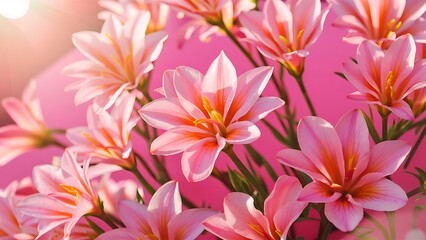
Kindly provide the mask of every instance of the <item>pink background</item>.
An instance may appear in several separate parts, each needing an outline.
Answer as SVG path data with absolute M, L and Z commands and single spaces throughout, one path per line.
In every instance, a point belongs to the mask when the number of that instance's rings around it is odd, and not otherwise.
M 310 54 L 306 60 L 304 79 L 309 93 L 313 101 L 319 116 L 329 121 L 334 125 L 343 114 L 355 108 L 368 109 L 363 104 L 347 99 L 346 95 L 356 90 L 349 83 L 336 76 L 333 72 L 341 70 L 341 63 L 349 61 L 349 57 L 355 57 L 356 47 L 342 42 L 345 31 L 331 27 L 331 22 L 335 16 L 331 13 L 327 19 L 324 32 L 318 41 L 310 50 Z M 168 26 L 169 37 L 161 54 L 155 65 L 152 85 L 152 89 L 159 87 L 161 83 L 161 76 L 164 70 L 174 68 L 181 65 L 193 67 L 204 73 L 222 49 L 234 64 L 239 75 L 252 67 L 232 43 L 226 37 L 214 37 L 210 43 L 202 43 L 195 37 L 188 41 L 182 49 L 176 49 L 176 32 L 181 22 L 174 19 Z M 85 58 L 77 51 L 72 50 L 35 77 L 38 85 L 38 92 L 47 124 L 50 128 L 67 128 L 86 124 L 85 115 L 87 105 L 75 107 L 73 102 L 74 92 L 64 92 L 64 87 L 75 80 L 61 75 L 61 69 L 66 65 Z M 227 193 L 224 187 L 216 180 L 211 178 L 199 183 L 189 183 L 184 180 L 180 168 L 180 155 L 168 158 L 167 167 L 180 184 L 181 192 L 197 203 L 204 203 L 222 212 L 222 199 Z M 12 181 L 31 175 L 32 167 L 37 164 L 50 163 L 52 156 L 61 154 L 61 149 L 52 147 L 24 154 L 7 165 L 0 168 L 0 188 L 4 188 Z M 271 163 L 281 175 L 281 167 L 275 158 L 276 153 L 286 147 L 276 141 L 266 128 L 259 123 L 262 135 L 255 145 Z M 297 106 L 298 117 L 308 115 L 307 107 L 294 80 L 287 75 L 286 81 L 291 95 L 292 106 Z M 409 192 L 419 184 L 415 178 L 400 169 L 392 179 Z M 412 217 L 412 208 L 408 208 L 397 216 L 397 223 L 404 228 L 397 233 L 403 235 L 411 223 Z M 414 166 L 425 166 L 425 144 L 422 144 L 413 162 L 408 170 L 412 171 Z M 219 168 L 226 169 L 227 165 L 234 168 L 232 163 L 225 154 L 221 154 L 217 160 Z M 144 142 L 137 140 L 133 147 L 140 153 L 147 154 L 147 148 Z M 113 174 L 116 179 L 131 177 L 129 173 Z M 276 95 L 270 82 L 265 95 Z M 415 138 L 409 133 L 404 139 L 414 145 Z M 313 237 L 318 232 L 314 229 L 305 234 L 309 237 Z M 383 213 L 378 213 L 378 217 L 384 217 Z M 154 93 L 155 98 L 161 97 Z M 269 119 L 273 119 L 272 114 Z

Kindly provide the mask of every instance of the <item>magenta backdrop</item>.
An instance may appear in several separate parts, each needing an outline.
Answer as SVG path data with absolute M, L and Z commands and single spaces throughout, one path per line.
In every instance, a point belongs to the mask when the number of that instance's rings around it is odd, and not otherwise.
M 349 57 L 355 57 L 356 47 L 342 42 L 345 31 L 331 27 L 331 22 L 335 17 L 332 12 L 327 19 L 324 32 L 316 44 L 310 48 L 310 54 L 306 60 L 304 79 L 308 90 L 319 115 L 334 125 L 343 114 L 355 108 L 368 109 L 363 104 L 347 99 L 346 95 L 356 90 L 349 83 L 338 77 L 333 72 L 341 70 L 341 63 L 349 61 Z M 193 67 L 204 73 L 210 64 L 219 54 L 222 49 L 234 64 L 239 75 L 252 67 L 244 57 L 232 43 L 225 37 L 215 37 L 208 43 L 202 43 L 195 37 L 189 40 L 182 49 L 177 49 L 176 38 L 176 32 L 180 22 L 175 19 L 168 24 L 169 37 L 161 54 L 155 65 L 152 85 L 152 89 L 159 87 L 161 83 L 161 77 L 164 70 L 174 68 L 181 65 Z M 64 92 L 64 87 L 75 80 L 61 75 L 61 69 L 66 65 L 85 58 L 75 49 L 53 64 L 37 77 L 38 92 L 47 124 L 50 128 L 67 128 L 86 124 L 85 115 L 87 105 L 75 107 L 73 102 L 74 92 Z M 180 169 L 180 155 L 168 157 L 167 167 L 175 178 L 179 181 L 181 192 L 197 203 L 203 203 L 222 212 L 222 199 L 227 193 L 224 187 L 217 181 L 211 178 L 199 183 L 189 183 L 185 181 Z M 61 150 L 53 147 L 24 154 L 5 166 L 0 168 L 0 188 L 7 186 L 11 181 L 31 176 L 32 167 L 37 164 L 47 163 L 51 161 L 52 156 L 61 154 Z M 275 154 L 286 147 L 277 142 L 267 129 L 261 126 L 262 135 L 255 145 L 281 174 L 280 167 L 275 158 Z M 287 76 L 286 80 L 291 96 L 292 106 L 297 106 L 297 112 L 300 117 L 308 114 L 308 109 L 293 79 Z M 407 191 L 412 190 L 418 184 L 416 179 L 400 169 L 393 179 Z M 412 212 L 411 207 L 397 215 L 397 222 L 406 229 L 410 226 L 412 219 Z M 408 170 L 413 170 L 415 166 L 424 166 L 425 144 L 422 144 L 413 162 Z M 234 167 L 225 154 L 221 154 L 218 159 L 218 168 Z M 133 147 L 140 153 L 148 154 L 146 144 L 137 140 Z M 316 232 L 315 228 L 309 231 L 304 231 L 308 239 L 313 238 Z M 270 83 L 264 95 L 276 95 Z M 122 172 L 112 175 L 117 179 L 128 177 L 127 173 Z M 415 138 L 411 135 L 402 137 L 414 145 Z M 212 239 L 212 237 L 205 235 L 203 239 Z M 160 97 L 155 92 L 153 97 Z M 397 234 L 404 234 L 404 229 Z M 384 216 L 382 212 L 376 216 Z M 269 119 L 273 119 L 272 114 Z

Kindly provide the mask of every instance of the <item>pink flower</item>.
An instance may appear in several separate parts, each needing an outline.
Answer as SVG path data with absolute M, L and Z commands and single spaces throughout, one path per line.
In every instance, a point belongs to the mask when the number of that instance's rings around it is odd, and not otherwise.
M 210 22 L 203 18 L 197 17 L 193 17 L 195 18 L 187 22 L 179 29 L 178 36 L 178 46 L 182 47 L 184 43 L 192 37 L 195 32 L 198 32 L 200 40 L 207 43 L 214 34 L 225 35 L 225 32 L 219 27 L 217 22 Z M 253 1 L 249 0 L 233 0 L 231 1 L 227 1 L 220 10 L 221 14 L 221 20 L 230 31 L 237 35 L 241 28 L 236 24 L 235 24 L 240 14 L 240 13 L 254 9 L 256 5 Z
M 53 139 L 50 131 L 45 124 L 39 100 L 36 95 L 36 84 L 34 80 L 31 80 L 22 95 L 22 99 L 12 98 L 12 97 L 3 99 L 2 104 L 6 111 L 15 122 L 17 124 L 0 127 L 0 166 L 4 165 L 18 156 L 33 149 L 44 147 L 52 143 Z
M 77 127 L 68 130 L 66 135 L 68 139 L 74 146 L 68 147 L 75 152 L 88 154 L 93 158 L 92 163 L 102 163 L 113 164 L 125 167 L 129 167 L 133 166 L 135 160 L 132 154 L 132 143 L 130 140 L 130 132 L 139 120 L 139 116 L 133 116 L 134 105 L 135 101 L 135 92 L 131 93 L 126 93 L 116 102 L 114 107 L 110 113 L 102 109 L 96 114 L 94 109 L 89 106 L 87 114 L 88 127 Z
M 143 197 L 143 193 L 142 189 L 138 188 L 137 183 L 131 180 L 125 180 L 117 182 L 112 179 L 107 175 L 107 177 L 102 179 L 100 182 L 96 183 L 95 187 L 97 190 L 99 196 L 103 203 L 104 211 L 109 214 L 111 214 L 118 217 L 118 210 L 119 202 L 123 200 L 133 200 L 137 198 L 136 194 L 139 193 L 141 197 Z
M 169 7 L 167 5 L 147 0 L 99 0 L 98 4 L 106 9 L 106 11 L 101 11 L 98 16 L 101 20 L 107 20 L 111 14 L 115 15 L 124 23 L 133 17 L 137 15 L 142 11 L 149 11 L 151 14 L 151 18 L 148 25 L 146 32 L 149 33 L 163 30 L 164 29 L 168 19 L 170 11 Z
M 220 152 L 228 144 L 247 144 L 253 142 L 260 136 L 260 132 L 255 123 L 272 111 L 282 106 L 284 102 L 280 99 L 275 97 L 265 97 L 259 98 L 267 83 L 272 73 L 272 67 L 261 67 L 248 71 L 237 78 L 235 68 L 223 52 L 214 61 L 209 68 L 205 76 L 196 70 L 188 67 L 179 67 L 173 71 L 169 71 L 164 74 L 163 87 L 165 98 L 159 99 L 145 105 L 140 111 L 142 118 L 153 127 L 168 130 L 152 142 L 151 153 L 161 155 L 170 155 L 182 152 L 182 170 L 188 181 L 200 181 L 208 177 L 212 171 L 216 160 Z
M 408 102 L 410 105 L 414 115 L 414 117 L 419 117 L 426 109 L 426 88 L 424 87 L 414 91 L 410 94 L 407 97 Z
M 76 240 L 92 240 L 98 235 L 90 226 L 84 218 L 81 218 L 75 225 L 72 229 L 72 230 L 69 236 L 69 239 Z M 40 240 L 48 240 L 63 239 L 64 233 L 64 224 L 63 224 L 56 227 L 45 234 L 39 238 L 37 239 Z
M 221 15 L 221 11 L 225 4 L 226 4 L 232 0 L 200 0 L 196 1 L 190 0 L 160 0 L 158 1 L 168 5 L 176 10 L 185 14 L 193 18 L 203 19 L 207 21 L 217 22 L 222 20 L 222 16 Z
M 240 17 L 241 24 L 246 30 L 247 36 L 247 40 L 255 45 L 264 56 L 280 62 L 288 69 L 293 76 L 298 76 L 302 73 L 304 66 L 304 58 L 310 53 L 306 50 L 316 42 L 322 32 L 325 19 L 329 10 L 329 6 L 322 8 L 320 0 L 293 0 L 285 2 L 278 0 L 267 0 L 263 8 L 263 12 L 253 11 L 242 13 Z
M 68 150 L 66 150 L 62 157 L 61 166 L 45 165 L 36 166 L 33 171 L 33 178 L 34 184 L 39 193 L 31 195 L 19 202 L 18 209 L 22 214 L 32 217 L 38 220 L 39 237 L 60 225 L 64 225 L 64 239 L 68 239 L 72 230 L 81 217 L 88 213 L 94 213 L 98 212 L 97 205 L 98 196 L 93 190 L 87 175 L 89 160 L 85 161 L 82 169 L 76 160 L 76 155 Z
M 19 191 L 20 185 L 17 181 L 13 181 L 6 189 L 0 191 L 0 239 L 9 239 L 26 240 L 35 239 L 37 235 L 37 230 L 35 222 L 28 218 L 21 215 L 16 208 L 16 206 L 19 201 L 20 196 L 17 196 L 17 191 Z
M 81 32 L 73 34 L 73 42 L 77 49 L 89 59 L 72 64 L 64 69 L 65 73 L 70 76 L 83 78 L 67 87 L 68 90 L 77 90 L 75 101 L 77 105 L 90 100 L 94 98 L 94 105 L 98 111 L 99 108 L 107 109 L 112 106 L 117 99 L 123 92 L 136 89 L 139 85 L 143 83 L 144 75 L 153 69 L 152 62 L 157 59 L 162 49 L 163 43 L 167 37 L 163 31 L 144 35 L 149 22 L 150 16 L 149 12 L 142 12 L 125 23 L 121 23 L 117 17 L 113 15 L 105 21 L 101 33 L 93 32 Z
M 363 217 L 363 209 L 369 209 L 379 211 L 394 211 L 405 205 L 407 201 L 407 196 L 401 187 L 386 178 L 397 170 L 410 151 L 410 145 L 400 140 L 381 142 L 370 149 L 368 128 L 360 111 L 354 110 L 344 115 L 335 128 L 328 122 L 318 117 L 305 117 L 300 121 L 297 132 L 301 150 L 286 149 L 278 153 L 278 159 L 284 164 L 308 174 L 314 181 L 305 186 L 300 195 L 299 200 L 318 203 L 325 203 L 325 215 L 340 231 L 352 231 L 359 223 Z
M 120 239 L 124 240 L 145 239 L 178 240 L 191 239 L 195 239 L 203 230 L 201 223 L 207 218 L 215 214 L 215 211 L 208 209 L 193 209 L 182 211 L 182 204 L 177 182 L 171 181 L 159 188 L 152 198 L 148 206 L 142 205 L 134 201 L 122 201 L 119 207 L 119 214 L 126 227 L 113 230 L 100 235 L 96 240 L 101 240 Z
M 349 34 L 344 39 L 347 43 L 358 44 L 365 40 L 371 40 L 380 45 L 385 41 L 393 40 L 400 36 L 408 33 L 412 34 L 416 42 L 426 43 L 426 27 L 425 20 L 422 16 L 426 10 L 426 2 L 415 0 L 378 0 L 374 1 L 352 0 L 332 0 L 334 10 L 338 16 L 333 25 L 337 27 L 345 28 L 349 30 Z
M 265 201 L 264 214 L 254 207 L 254 201 L 252 197 L 244 193 L 237 192 L 229 193 L 224 200 L 224 213 L 217 214 L 207 219 L 203 224 L 206 230 L 214 234 L 222 239 L 236 240 L 253 239 L 263 240 L 277 239 L 285 239 L 288 231 L 291 225 L 299 216 L 307 205 L 305 202 L 298 202 L 297 199 L 303 187 L 296 178 L 287 176 L 281 176 L 277 181 L 275 186 L 270 195 Z
M 343 71 L 349 82 L 359 90 L 347 96 L 352 99 L 358 100 L 377 105 L 383 109 L 378 108 L 382 114 L 388 110 L 394 113 L 399 117 L 405 119 L 413 119 L 414 117 L 409 105 L 403 100 L 406 96 L 415 90 L 426 86 L 426 60 L 420 60 L 415 62 L 416 47 L 413 39 L 411 35 L 407 34 L 398 38 L 390 45 L 389 49 L 385 52 L 377 45 L 370 41 L 365 41 L 358 47 L 357 56 L 357 60 L 358 64 L 351 62 L 343 64 Z

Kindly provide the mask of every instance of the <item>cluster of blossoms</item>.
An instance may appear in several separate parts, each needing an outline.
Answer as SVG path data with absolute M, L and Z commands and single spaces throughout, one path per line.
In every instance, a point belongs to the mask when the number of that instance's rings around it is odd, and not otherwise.
M 75 104 L 90 103 L 87 110 L 87 125 L 65 129 L 52 129 L 45 123 L 36 91 L 36 82 L 31 81 L 21 99 L 13 98 L 3 99 L 2 104 L 16 124 L 0 127 L 0 165 L 4 165 L 27 151 L 52 145 L 64 149 L 62 157 L 47 164 L 34 167 L 32 178 L 13 182 L 0 192 L 0 239 L 151 239 L 196 239 L 204 231 L 223 239 L 296 239 L 300 234 L 293 223 L 303 221 L 319 227 L 318 237 L 325 240 L 332 231 L 352 232 L 366 217 L 376 224 L 386 239 L 388 234 L 382 225 L 368 214 L 371 210 L 384 212 L 392 220 L 392 212 L 404 207 L 413 195 L 426 194 L 426 172 L 419 166 L 414 174 L 422 184 L 408 193 L 390 177 L 403 165 L 407 169 L 426 132 L 426 122 L 423 113 L 426 108 L 426 59 L 420 49 L 426 41 L 426 1 L 406 0 L 333 0 L 327 3 L 316 0 L 267 0 L 263 3 L 247 0 L 99 0 L 99 4 L 106 9 L 97 16 L 105 21 L 100 32 L 77 32 L 71 39 L 85 59 L 67 66 L 62 73 L 78 79 L 66 89 L 75 91 Z M 368 103 L 369 113 L 359 109 L 349 110 L 335 126 L 317 115 L 304 83 L 305 59 L 309 58 L 309 48 L 319 39 L 330 9 L 337 15 L 333 25 L 350 31 L 343 41 L 358 45 L 355 59 L 343 63 L 340 75 L 357 89 L 348 98 Z M 204 73 L 190 67 L 180 66 L 162 73 L 162 86 L 153 91 L 150 86 L 153 71 L 168 37 L 165 27 L 171 11 L 187 20 L 177 34 L 180 46 L 194 34 L 198 34 L 201 40 L 209 40 L 213 34 L 229 37 L 254 67 L 238 76 L 235 66 L 222 50 Z M 179 191 L 179 184 L 202 181 L 211 177 L 218 179 L 230 192 L 223 198 L 223 210 L 198 206 Z M 284 80 L 285 71 L 298 85 L 312 116 L 297 117 Z M 269 130 L 282 146 L 275 159 L 266 159 L 251 144 L 260 138 L 261 132 Z M 166 157 L 181 153 L 181 171 L 187 181 L 180 183 L 170 177 Z M 117 171 L 126 171 L 137 179 L 117 182 L 110 175 Z M 279 96 L 265 96 L 264 91 L 271 78 Z M 412 131 L 418 140 L 413 144 L 399 138 Z M 135 138 L 147 144 L 150 153 L 142 154 Z M 228 170 L 221 169 L 217 161 L 227 161 Z M 273 161 L 282 163 L 282 169 L 273 167 Z M 163 96 L 155 99 L 150 95 L 155 91 Z M 374 121 L 373 116 L 380 116 L 381 124 Z M 375 128 L 381 125 L 381 135 Z M 242 151 L 246 161 L 240 160 Z M 393 238 L 395 229 L 389 229 Z

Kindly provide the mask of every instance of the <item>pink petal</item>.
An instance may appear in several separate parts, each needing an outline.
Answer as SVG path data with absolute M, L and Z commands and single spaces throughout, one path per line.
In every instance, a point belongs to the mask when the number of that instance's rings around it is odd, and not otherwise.
M 271 76 L 273 71 L 273 67 L 259 67 L 246 72 L 238 77 L 237 82 L 237 86 L 235 96 L 232 103 L 231 108 L 226 116 L 224 116 L 226 124 L 228 121 L 233 122 L 237 120 L 248 112 L 257 101 L 263 91 Z
M 410 73 L 413 69 L 414 65 L 416 50 L 415 42 L 411 35 L 407 34 L 400 37 L 395 40 L 387 51 L 384 57 L 382 62 L 381 77 L 382 81 L 386 80 L 389 73 L 392 71 L 395 83 L 401 83 Z M 384 89 L 386 83 L 384 81 L 381 89 Z
M 234 192 L 227 195 L 224 200 L 224 210 L 226 218 L 229 224 L 234 230 L 237 233 L 241 235 L 250 239 L 262 239 L 266 238 L 271 235 L 269 231 L 269 225 L 267 220 L 259 210 L 254 207 L 254 202 L 253 198 L 246 194 L 238 192 Z
M 352 203 L 345 198 L 342 198 L 336 201 L 330 202 L 325 204 L 325 214 L 328 220 L 337 228 L 341 231 L 346 232 L 352 231 L 359 224 L 363 217 L 363 207 L 359 206 Z
M 135 201 L 128 200 L 124 200 L 119 203 L 119 211 L 118 211 L 120 218 L 129 230 L 137 231 L 139 236 L 141 234 L 146 235 L 153 234 L 150 223 L 150 216 L 146 206 L 139 203 Z
M 184 126 L 173 128 L 167 131 L 158 137 L 152 142 L 150 150 L 152 154 L 161 155 L 172 155 L 184 151 L 203 138 L 212 137 L 211 133 L 196 127 L 190 126 Z
M 183 173 L 187 180 L 191 182 L 195 182 L 203 180 L 207 178 L 211 174 L 216 160 L 220 152 L 224 147 L 226 143 L 225 139 L 219 136 L 215 138 L 211 138 L 213 137 L 203 139 L 194 144 L 188 149 L 186 149 L 182 156 L 182 169 Z
M 140 237 L 140 232 L 136 231 L 132 229 L 126 229 L 121 228 L 117 229 L 114 229 L 110 231 L 108 231 L 100 235 L 95 239 L 100 240 L 109 240 L 114 239 L 129 240 L 133 240 L 138 239 L 139 235 Z
M 379 98 L 380 86 L 378 86 L 374 81 L 372 85 L 371 78 L 369 82 L 366 77 L 365 78 L 362 71 L 361 73 L 361 68 L 356 63 L 352 62 L 348 62 L 342 64 L 343 73 L 351 84 L 363 94 L 367 94 L 373 96 L 377 99 Z
M 209 99 L 213 109 L 217 111 L 223 116 L 225 117 L 232 103 L 235 93 L 237 85 L 237 78 L 236 71 L 232 63 L 227 57 L 223 51 L 222 51 L 220 55 L 215 59 L 208 69 L 203 81 L 202 86 L 202 94 Z
M 369 163 L 366 171 L 370 173 L 376 172 L 381 174 L 382 177 L 393 174 L 399 167 L 405 159 L 410 151 L 411 147 L 409 144 L 404 141 L 398 140 L 392 141 L 386 141 L 379 143 L 372 148 L 371 151 Z
M 342 184 L 344 179 L 345 173 L 344 169 L 345 169 L 341 142 L 336 131 L 330 123 L 318 117 L 305 117 L 300 122 L 298 128 L 298 139 L 301 150 L 315 165 L 321 172 L 325 176 L 333 182 L 333 183 Z
M 277 230 L 282 233 L 282 239 L 286 237 L 289 230 L 292 225 L 297 219 L 303 211 L 307 205 L 309 203 L 299 202 L 295 202 L 292 204 L 286 204 L 278 209 L 273 219 L 274 224 L 276 229 Z
M 180 125 L 194 125 L 193 123 L 194 119 L 185 111 L 180 104 L 179 99 L 171 97 L 169 98 L 157 99 L 143 106 L 143 107 L 139 112 L 142 118 L 149 124 L 154 127 L 167 130 Z
M 398 84 L 398 86 L 395 86 L 397 96 L 401 99 L 405 98 L 406 96 L 415 90 L 420 88 L 424 88 L 426 84 L 424 77 L 426 74 L 426 59 L 421 59 L 423 60 L 417 60 L 414 65 L 413 71 L 411 71 L 410 75 L 404 80 L 403 84 Z M 397 84 L 396 82 L 395 85 Z
M 379 80 L 381 79 L 382 63 L 384 56 L 383 50 L 372 41 L 365 41 L 359 45 L 357 52 L 357 56 L 358 66 L 360 70 L 364 77 L 373 88 L 374 90 L 378 91 L 383 89 L 382 82 Z
M 254 123 L 265 117 L 271 112 L 283 106 L 285 102 L 281 99 L 276 97 L 260 97 L 248 112 L 238 120 L 243 121 L 245 121 L 244 120 L 253 122 Z
M 63 192 L 63 189 L 59 186 L 64 183 L 65 176 L 64 175 L 60 168 L 56 167 L 52 165 L 40 165 L 33 168 L 33 179 L 34 185 L 37 189 L 38 192 L 47 194 L 53 192 Z
M 181 240 L 192 239 L 196 239 L 198 236 L 204 229 L 202 223 L 209 217 L 217 213 L 216 211 L 209 209 L 205 209 L 200 208 L 196 209 L 190 209 L 182 212 L 172 218 L 168 225 L 169 235 L 169 239 Z
M 168 236 L 168 223 L 178 214 L 182 212 L 182 205 L 181 196 L 179 192 L 178 183 L 174 181 L 169 181 L 169 182 L 160 187 L 153 196 L 148 206 L 148 210 L 150 213 L 150 218 L 153 223 L 157 228 L 153 230 L 156 236 L 157 236 L 161 239 L 166 239 Z
M 174 86 L 174 82 L 175 70 L 166 70 L 163 75 L 162 82 L 164 84 L 162 84 L 164 91 L 165 98 L 166 97 L 177 97 L 176 91 Z
M 340 138 L 342 144 L 343 154 L 345 161 L 346 176 L 352 175 L 351 171 L 353 171 L 353 175 L 352 179 L 356 179 L 366 168 L 369 160 L 370 151 L 369 140 L 369 134 L 368 130 L 367 125 L 362 114 L 359 110 L 353 110 L 343 116 L 338 123 L 336 127 L 336 130 Z
M 246 121 L 240 121 L 242 122 L 237 122 L 233 123 L 227 127 L 226 141 L 230 144 L 248 144 L 256 140 L 260 137 L 260 131 L 252 122 Z
M 203 76 L 200 72 L 194 69 L 187 67 L 178 67 L 175 71 L 174 84 L 179 100 L 182 106 L 190 115 L 196 119 L 206 118 L 203 105 L 202 92 L 201 85 L 202 87 Z
M 408 103 L 403 100 L 396 100 L 398 101 L 393 101 L 391 106 L 383 106 L 385 107 L 391 111 L 396 115 L 402 119 L 409 120 L 414 120 L 414 115 L 411 108 Z
M 264 213 L 265 217 L 267 217 L 269 222 L 272 223 L 274 215 L 276 214 L 281 207 L 287 204 L 291 205 L 296 203 L 297 199 L 300 194 L 302 187 L 300 183 L 297 178 L 284 175 L 278 178 L 273 189 L 268 197 L 266 198 L 264 206 Z
M 2 105 L 9 115 L 15 122 L 19 127 L 26 130 L 30 132 L 37 132 L 44 124 L 41 119 L 37 119 L 33 114 L 31 108 L 20 100 L 15 98 L 6 98 L 2 100 Z
M 374 176 L 374 174 L 367 174 L 358 182 L 352 191 L 351 194 L 353 198 L 353 201 L 359 204 L 364 208 L 379 211 L 393 211 L 397 210 L 402 207 L 407 203 L 408 199 L 406 194 L 404 190 L 399 186 L 391 181 L 387 179 L 383 179 L 377 180 L 377 176 Z
M 321 182 L 312 182 L 305 186 L 301 192 L 299 197 L 298 199 L 302 201 L 320 203 L 326 203 L 335 201 L 339 199 L 342 195 L 341 193 L 335 191 L 328 185 Z
M 317 167 L 313 164 L 311 160 L 304 155 L 301 151 L 292 149 L 286 149 L 277 153 L 277 158 L 280 162 L 281 163 L 287 166 L 289 166 L 305 173 L 311 177 L 312 179 L 326 183 L 329 183 L 329 179 L 325 177 Z
M 227 240 L 246 240 L 250 239 L 236 233 L 228 223 L 225 217 L 225 214 L 221 213 L 215 215 L 208 218 L 203 222 L 203 226 L 205 227 L 207 231 L 213 234 L 222 239 Z

